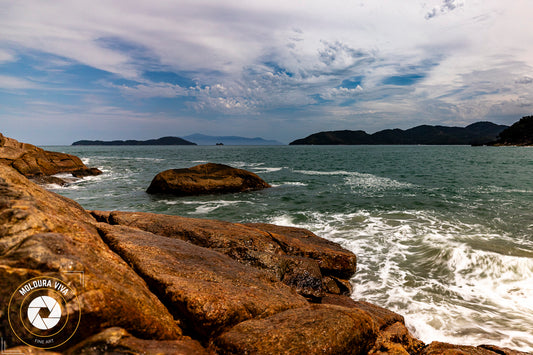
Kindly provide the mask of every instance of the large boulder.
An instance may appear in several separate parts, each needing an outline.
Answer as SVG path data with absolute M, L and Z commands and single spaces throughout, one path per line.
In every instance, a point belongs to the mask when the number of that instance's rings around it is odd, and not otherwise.
M 312 298 L 321 298 L 326 292 L 335 293 L 349 293 L 350 286 L 349 279 L 356 271 L 356 255 L 334 243 L 321 238 L 307 230 L 299 228 L 283 227 L 261 224 L 243 224 L 149 213 L 116 211 L 112 212 L 92 211 L 93 215 L 100 221 L 115 225 L 131 226 L 161 236 L 178 239 L 220 252 L 243 264 L 266 270 L 304 296 Z
M 134 228 L 122 226 L 112 226 L 102 223 L 99 228 L 102 236 L 112 249 L 128 262 L 143 277 L 158 296 L 169 308 L 185 330 L 201 338 L 206 339 L 228 328 L 248 319 L 268 316 L 292 308 L 306 306 L 306 300 L 291 289 L 267 273 L 245 266 L 220 253 L 177 239 L 163 237 Z
M 42 181 L 47 182 L 43 177 L 61 173 L 71 173 L 77 177 L 96 175 L 101 174 L 101 171 L 95 168 L 89 168 L 76 156 L 64 153 L 48 151 L 30 144 L 18 142 L 17 140 L 0 135 L 0 164 L 11 166 L 26 177 L 38 178 Z
M 185 169 L 172 169 L 161 172 L 155 176 L 147 190 L 151 194 L 172 194 L 178 196 L 184 196 L 241 192 L 264 189 L 271 186 L 254 173 L 221 164 L 208 163 Z
M 218 352 L 222 354 L 361 354 L 367 354 L 374 344 L 378 331 L 370 316 L 365 311 L 329 305 L 311 305 L 307 307 L 288 310 L 266 318 L 250 320 L 241 323 L 219 336 L 215 341 Z
M 0 300 L 9 300 L 20 285 L 35 277 L 46 277 L 58 279 L 77 291 L 75 295 L 70 294 L 65 300 L 68 314 L 73 317 L 81 311 L 81 321 L 71 341 L 83 339 L 110 326 L 119 326 L 136 336 L 149 339 L 175 339 L 181 335 L 181 330 L 165 306 L 150 290 L 145 281 L 103 242 L 96 227 L 94 218 L 75 202 L 48 191 L 31 182 L 10 167 L 0 164 Z M 0 336 L 11 346 L 22 343 L 13 333 L 6 316 L 9 311 L 13 319 L 17 319 L 19 304 L 13 304 L 9 310 L 7 301 L 0 304 Z

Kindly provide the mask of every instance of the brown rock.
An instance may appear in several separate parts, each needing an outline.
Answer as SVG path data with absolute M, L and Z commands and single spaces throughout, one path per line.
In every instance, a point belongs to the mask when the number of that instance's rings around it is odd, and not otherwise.
M 113 354 L 131 354 L 160 355 L 208 355 L 207 350 L 203 348 L 199 342 L 186 337 L 182 337 L 176 340 L 145 340 L 134 337 L 122 328 L 115 327 L 109 328 L 97 334 L 92 336 L 64 352 L 65 355 L 88 355 Z
M 397 322 L 380 331 L 374 347 L 368 354 L 416 354 L 426 345 L 421 341 L 413 337 L 402 322 Z
M 426 347 L 419 353 L 422 355 L 431 355 L 435 354 L 452 355 L 491 355 L 502 354 L 506 355 L 519 354 L 528 354 L 511 350 L 488 345 L 484 345 L 476 347 L 472 346 L 468 346 L 456 345 L 434 341 Z
M 177 239 L 165 238 L 134 228 L 122 226 L 112 226 L 102 223 L 100 226 L 102 235 L 112 249 L 122 256 L 146 280 L 152 289 L 182 323 L 188 333 L 204 339 L 220 332 L 229 327 L 251 318 L 264 317 L 292 308 L 305 306 L 308 302 L 288 287 L 269 274 L 241 264 L 223 254 Z
M 45 176 L 52 175 L 64 172 L 71 173 L 76 171 L 78 175 L 83 174 L 85 176 L 102 174 L 102 172 L 96 168 L 88 169 L 77 156 L 63 153 L 47 151 L 33 145 L 19 142 L 11 138 L 6 137 L 0 134 L 0 163 L 6 165 L 10 166 L 22 174 L 27 177 Z
M 52 184 L 61 186 L 65 186 L 69 185 L 69 182 L 68 182 L 64 179 L 59 178 L 54 176 L 50 176 L 38 175 L 40 176 L 31 177 L 31 181 L 41 185 L 47 185 Z
M 71 172 L 74 177 L 81 178 L 89 176 L 93 176 L 98 175 L 103 173 L 98 169 L 96 168 L 80 168 L 82 169 L 78 169 Z
M 351 252 L 341 247 L 340 245 L 319 237 L 307 230 L 302 228 L 289 227 L 260 223 L 248 223 L 247 226 L 267 232 L 280 246 L 286 254 L 300 256 L 317 260 L 324 275 L 331 275 L 336 276 L 342 279 L 348 279 L 353 276 L 356 270 L 356 256 Z
M 221 164 L 209 163 L 186 169 L 174 169 L 163 171 L 155 176 L 147 190 L 149 194 L 162 193 L 183 196 L 211 194 L 230 193 L 258 190 L 271 187 L 271 186 L 255 174 L 245 170 L 233 168 L 229 166 Z
M 61 353 L 57 352 L 48 351 L 33 347 L 27 346 L 15 346 L 17 347 L 10 348 L 4 351 L 0 352 L 0 354 L 5 355 L 61 355 Z
M 275 230 L 288 235 L 277 234 L 262 229 L 267 229 L 269 225 L 242 224 L 148 213 L 91 211 L 93 215 L 100 221 L 112 224 L 131 226 L 159 235 L 183 240 L 221 252 L 244 264 L 270 271 L 280 280 L 289 285 L 306 297 L 317 298 L 324 296 L 323 275 L 333 273 L 337 275 L 351 276 L 355 270 L 356 256 L 352 253 L 331 242 L 322 239 L 306 230 L 297 228 L 280 227 Z M 340 292 L 349 293 L 349 281 L 331 276 L 328 280 L 334 282 Z M 349 269 L 344 270 L 343 265 Z
M 83 338 L 110 326 L 121 326 L 136 336 L 158 339 L 174 339 L 182 333 L 166 308 L 149 290 L 146 284 L 123 260 L 110 250 L 100 237 L 96 228 L 94 218 L 76 203 L 37 186 L 9 167 L 0 164 L 0 299 L 8 301 L 19 285 L 36 276 L 45 276 L 58 278 L 76 289 L 81 311 L 81 323 L 72 341 Z M 11 345 L 21 344 L 13 334 L 5 316 L 0 318 L 0 335 Z M 68 310 L 79 309 L 73 298 L 68 298 Z M 7 302 L 0 302 L 0 314 L 7 315 Z
M 328 305 L 312 305 L 304 308 L 293 309 L 262 319 L 249 320 L 241 323 L 221 335 L 215 340 L 214 345 L 221 354 L 366 354 L 373 345 L 377 336 L 377 330 L 371 318 L 364 312 L 360 310 Z
M 322 304 L 330 304 L 357 309 L 364 311 L 371 317 L 379 330 L 377 339 L 369 354 L 416 354 L 424 345 L 424 343 L 413 337 L 405 326 L 403 316 L 384 308 L 364 301 L 356 301 L 347 296 L 335 295 L 326 295 L 322 300 Z
M 322 300 L 322 304 L 326 304 L 337 305 L 349 308 L 356 308 L 368 313 L 380 330 L 382 330 L 393 324 L 398 322 L 404 325 L 404 317 L 396 313 L 382 307 L 363 301 L 356 301 L 347 296 L 341 295 L 335 295 L 327 294 Z
M 531 355 L 531 353 L 523 352 L 510 349 L 506 348 L 499 347 L 494 345 L 480 345 L 479 348 L 481 348 L 489 350 L 495 353 L 495 354 L 504 355 Z

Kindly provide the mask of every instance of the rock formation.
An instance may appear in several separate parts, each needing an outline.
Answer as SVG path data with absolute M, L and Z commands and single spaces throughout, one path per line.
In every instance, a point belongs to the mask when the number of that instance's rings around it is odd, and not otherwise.
M 166 194 L 171 194 L 179 196 L 185 196 L 211 194 L 230 193 L 258 190 L 270 187 L 271 186 L 255 174 L 245 170 L 233 168 L 229 166 L 221 164 L 208 163 L 185 169 L 172 169 L 161 172 L 155 176 L 147 190 L 148 193 L 153 194 L 159 193 Z
M 25 143 L 21 143 L 14 139 L 6 137 L 0 134 L 0 164 L 8 165 L 12 167 L 20 173 L 27 177 L 35 179 L 37 182 L 63 184 L 66 182 L 56 177 L 51 177 L 51 175 L 62 173 L 70 173 L 75 177 L 81 177 L 101 174 L 101 171 L 95 168 L 89 168 L 77 157 L 73 155 L 63 153 L 47 151 L 33 145 Z

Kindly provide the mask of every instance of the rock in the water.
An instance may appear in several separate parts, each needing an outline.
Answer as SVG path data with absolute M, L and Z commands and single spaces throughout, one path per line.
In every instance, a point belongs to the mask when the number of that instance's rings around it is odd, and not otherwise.
M 292 309 L 266 318 L 250 320 L 240 323 L 214 340 L 220 354 L 367 354 L 374 344 L 377 337 L 377 330 L 375 324 L 367 313 L 361 310 L 329 305 L 311 305 L 304 308 Z
M 259 223 L 248 223 L 247 226 L 267 232 L 281 247 L 287 254 L 299 256 L 314 259 L 318 261 L 320 268 L 324 274 L 338 277 L 344 279 L 348 279 L 353 276 L 356 270 L 356 256 L 351 252 L 347 250 L 335 243 L 319 237 L 308 230 L 301 228 L 281 226 L 271 224 Z
M 90 169 L 76 156 L 64 153 L 54 152 L 44 150 L 31 144 L 21 143 L 14 139 L 6 137 L 0 134 L 0 163 L 11 166 L 26 177 L 48 176 L 60 173 L 73 173 L 74 176 L 85 176 L 98 175 L 103 172 L 95 168 Z
M 176 340 L 147 340 L 134 337 L 125 330 L 117 327 L 112 327 L 92 336 L 64 352 L 65 355 L 79 355 L 124 354 L 166 355 L 208 355 L 207 350 L 203 348 L 199 342 L 186 337 L 182 337 Z
M 233 168 L 229 166 L 221 164 L 209 163 L 186 169 L 172 169 L 161 172 L 155 176 L 147 190 L 148 193 L 153 194 L 159 193 L 166 194 L 172 194 L 178 196 L 185 196 L 211 194 L 232 193 L 264 189 L 271 187 L 268 183 L 255 174 L 245 170 Z

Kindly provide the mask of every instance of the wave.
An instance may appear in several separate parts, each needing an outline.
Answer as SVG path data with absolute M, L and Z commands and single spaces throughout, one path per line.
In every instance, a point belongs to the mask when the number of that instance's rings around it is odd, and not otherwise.
M 268 173 L 280 171 L 285 168 L 283 167 L 255 167 L 257 168 L 252 168 L 253 172 L 258 173 Z
M 533 340 L 530 332 L 533 327 L 533 283 L 533 252 L 527 252 L 533 245 L 526 241 L 519 242 L 511 236 L 492 230 L 486 226 L 473 223 L 465 223 L 431 211 L 400 211 L 378 212 L 361 210 L 353 213 L 329 213 L 305 212 L 306 222 L 296 222 L 293 216 L 285 214 L 272 217 L 270 222 L 283 225 L 303 227 L 340 244 L 358 255 L 358 270 L 352 280 L 354 297 L 380 305 L 404 315 L 407 325 L 416 336 L 427 343 L 436 340 L 454 343 L 477 345 L 487 343 L 529 351 L 533 350 Z

